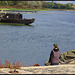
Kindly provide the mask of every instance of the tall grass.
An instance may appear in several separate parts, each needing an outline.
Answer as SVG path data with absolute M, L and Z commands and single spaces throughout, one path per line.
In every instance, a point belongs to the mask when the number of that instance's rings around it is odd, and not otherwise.
M 13 62 L 13 65 L 10 60 L 9 62 L 6 58 L 5 60 L 5 64 L 2 64 L 2 61 L 0 59 L 0 68 L 13 68 L 11 69 L 15 68 L 13 69 L 20 69 L 18 68 L 23 67 L 23 65 L 19 62 L 15 62 L 17 61 Z
M 0 59 L 0 68 L 7 68 L 16 69 L 20 69 L 20 67 L 27 67 L 27 65 L 22 66 L 24 65 L 20 62 L 16 62 L 15 60 L 12 64 L 10 60 L 9 62 L 6 58 L 5 60 L 5 64 L 2 64 L 2 61 Z M 35 64 L 32 66 L 41 66 L 39 64 Z M 28 67 L 30 67 L 29 65 Z
M 0 61 L 0 68 L 4 68 L 4 64 L 3 66 L 1 59 Z

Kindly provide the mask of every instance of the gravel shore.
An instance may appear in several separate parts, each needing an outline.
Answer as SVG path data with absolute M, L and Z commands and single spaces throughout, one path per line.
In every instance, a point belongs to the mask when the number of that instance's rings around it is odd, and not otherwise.
M 66 65 L 62 65 L 50 66 L 44 66 L 30 67 L 22 67 L 19 69 L 15 69 L 20 73 L 12 73 L 15 74 L 75 74 L 75 64 L 64 64 Z M 14 69 L 4 68 L 0 68 L 0 74 L 13 74 L 8 72 L 10 71 L 14 71 Z

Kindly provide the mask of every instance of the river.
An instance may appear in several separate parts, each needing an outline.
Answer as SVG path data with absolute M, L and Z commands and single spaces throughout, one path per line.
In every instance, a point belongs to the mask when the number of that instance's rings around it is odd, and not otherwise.
M 3 64 L 6 57 L 7 60 L 10 60 L 11 62 L 15 61 L 19 62 L 18 61 L 25 65 L 33 65 L 37 63 L 42 66 L 43 66 L 45 62 L 46 62 L 49 57 L 50 53 L 53 48 L 53 44 L 56 43 L 60 44 L 59 45 L 59 48 L 61 52 L 61 53 L 71 50 L 75 49 L 75 11 L 39 11 L 36 13 L 27 14 L 21 13 L 23 14 L 23 18 L 35 18 L 35 22 L 31 24 L 32 26 L 33 27 L 29 26 L 16 26 L 4 25 L 0 25 L 0 58 Z

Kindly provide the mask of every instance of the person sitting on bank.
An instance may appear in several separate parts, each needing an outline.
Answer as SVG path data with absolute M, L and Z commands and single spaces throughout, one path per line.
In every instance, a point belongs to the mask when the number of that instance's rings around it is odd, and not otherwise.
M 50 54 L 49 63 L 52 63 L 49 65 L 59 65 L 60 53 L 60 49 L 59 51 L 58 44 L 56 43 L 52 46 L 54 46 L 54 48 L 51 52 Z

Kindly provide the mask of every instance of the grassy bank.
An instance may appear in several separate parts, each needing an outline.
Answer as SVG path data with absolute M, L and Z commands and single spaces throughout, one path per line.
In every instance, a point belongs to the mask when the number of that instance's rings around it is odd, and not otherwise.
M 32 9 L 28 8 L 24 9 L 20 8 L 1 8 L 0 6 L 0 10 L 6 10 L 10 11 L 17 10 L 29 11 L 45 11 L 50 9 Z
M 23 10 L 28 11 L 75 11 L 75 9 L 53 9 L 47 8 L 37 9 L 25 8 L 13 7 L 8 8 L 10 7 L 0 7 L 0 10 L 6 10 L 10 11 L 17 10 L 21 10 L 25 11 Z

